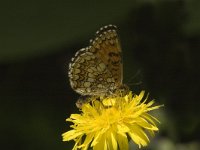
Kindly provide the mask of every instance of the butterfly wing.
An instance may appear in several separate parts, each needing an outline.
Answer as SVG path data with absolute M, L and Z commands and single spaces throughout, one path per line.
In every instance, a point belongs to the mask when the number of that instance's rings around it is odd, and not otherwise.
M 115 82 L 113 78 L 112 79 L 112 75 L 106 67 L 106 66 L 103 61 L 96 56 L 92 53 L 88 51 L 89 49 L 88 47 L 80 50 L 76 53 L 75 58 L 72 59 L 72 62 L 69 67 L 69 76 L 71 87 L 77 92 L 82 95 L 101 95 L 107 93 L 108 89 L 113 88 L 114 88 L 115 84 L 114 85 Z
M 110 25 L 100 28 L 100 30 L 96 32 L 97 37 L 93 40 L 95 41 L 91 41 L 92 48 L 92 52 L 106 64 L 108 69 L 112 75 L 115 81 L 116 88 L 122 85 L 123 75 L 123 68 L 122 59 L 121 55 L 122 55 L 121 47 L 118 35 L 117 34 L 117 27 L 113 25 Z
M 69 66 L 69 77 L 71 86 L 74 90 L 82 95 L 103 95 L 109 92 L 114 90 L 122 84 L 122 72 L 121 53 L 121 49 L 118 37 L 115 29 L 111 29 L 111 26 L 106 26 L 101 29 L 99 33 L 96 37 L 91 43 L 89 47 L 84 48 L 80 50 L 76 53 L 74 58 L 72 58 L 72 61 Z

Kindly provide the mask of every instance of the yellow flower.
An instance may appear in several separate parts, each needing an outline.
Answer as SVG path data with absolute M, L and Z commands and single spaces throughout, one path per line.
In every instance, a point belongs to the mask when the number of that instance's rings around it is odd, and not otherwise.
M 118 150 L 116 149 L 124 150 L 129 150 L 128 142 L 128 138 L 134 141 L 140 148 L 143 146 L 147 146 L 150 141 L 147 135 L 149 133 L 154 136 L 154 132 L 159 130 L 154 122 L 159 122 L 156 118 L 147 113 L 152 110 L 158 109 L 162 105 L 156 106 L 151 106 L 155 103 L 153 100 L 147 103 L 145 103 L 148 97 L 148 96 L 142 101 L 144 94 L 144 90 L 138 95 L 130 93 L 124 96 L 118 96 L 108 97 L 103 99 L 99 101 L 94 98 L 91 103 L 84 104 L 81 110 L 83 112 L 80 114 L 71 114 L 70 118 L 66 119 L 66 121 L 72 122 L 71 128 L 73 129 L 63 134 L 63 141 L 75 140 L 75 144 L 73 150 L 79 149 L 83 150 L 87 150 L 89 147 L 93 147 L 94 150 Z

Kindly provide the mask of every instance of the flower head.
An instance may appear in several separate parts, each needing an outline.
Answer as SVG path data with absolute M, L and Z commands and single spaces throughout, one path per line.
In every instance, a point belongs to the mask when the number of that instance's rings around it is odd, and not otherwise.
M 153 136 L 155 131 L 159 131 L 155 123 L 159 121 L 147 112 L 157 109 L 161 106 L 151 106 L 155 103 L 153 100 L 147 103 L 145 103 L 148 97 L 148 96 L 142 101 L 144 94 L 144 90 L 138 95 L 130 93 L 124 96 L 118 95 L 110 97 L 104 98 L 100 101 L 94 98 L 91 103 L 85 103 L 81 109 L 82 114 L 71 114 L 70 118 L 65 120 L 74 123 L 71 126 L 72 130 L 66 132 L 62 135 L 63 137 L 63 141 L 75 140 L 75 144 L 73 150 L 79 149 L 86 150 L 90 147 L 93 147 L 94 150 L 118 150 L 116 149 L 124 150 L 129 150 L 128 142 L 128 138 L 135 142 L 140 148 L 143 146 L 147 146 L 149 142 L 148 133 Z

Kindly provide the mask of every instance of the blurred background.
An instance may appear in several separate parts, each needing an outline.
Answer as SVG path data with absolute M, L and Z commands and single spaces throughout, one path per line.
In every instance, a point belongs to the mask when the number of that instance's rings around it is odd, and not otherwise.
M 147 149 L 152 150 L 200 150 L 200 107 L 199 85 L 200 65 L 199 57 L 200 51 L 200 0 L 126 0 L 120 1 L 112 0 L 108 1 L 104 0 L 99 1 L 87 0 L 82 1 L 60 0 L 54 1 L 50 0 L 18 1 L 10 0 L 0 2 L 0 139 L 1 149 L 39 150 L 67 150 L 72 148 L 74 142 L 62 142 L 61 134 L 68 130 L 70 124 L 66 123 L 65 119 L 69 117 L 71 113 L 78 113 L 75 103 L 80 95 L 76 93 L 71 89 L 67 75 L 69 62 L 77 50 L 89 44 L 89 39 L 94 38 L 94 33 L 102 26 L 109 24 L 114 24 L 118 26 L 123 51 L 124 77 L 124 83 L 129 85 L 132 91 L 138 93 L 142 90 L 149 92 L 152 98 L 156 98 L 156 103 L 166 105 L 154 114 L 162 121 L 159 126 L 160 130 Z

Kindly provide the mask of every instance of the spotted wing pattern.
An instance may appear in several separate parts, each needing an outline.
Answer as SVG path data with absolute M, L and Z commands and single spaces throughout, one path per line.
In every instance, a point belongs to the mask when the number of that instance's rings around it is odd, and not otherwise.
M 122 85 L 122 70 L 121 53 L 121 49 L 119 39 L 116 30 L 116 26 L 112 25 L 108 25 L 101 28 L 96 33 L 96 38 L 90 41 L 90 45 L 88 47 L 80 49 L 76 54 L 69 66 L 69 73 L 68 71 L 71 86 L 74 90 L 82 95 L 104 95 L 112 92 Z

